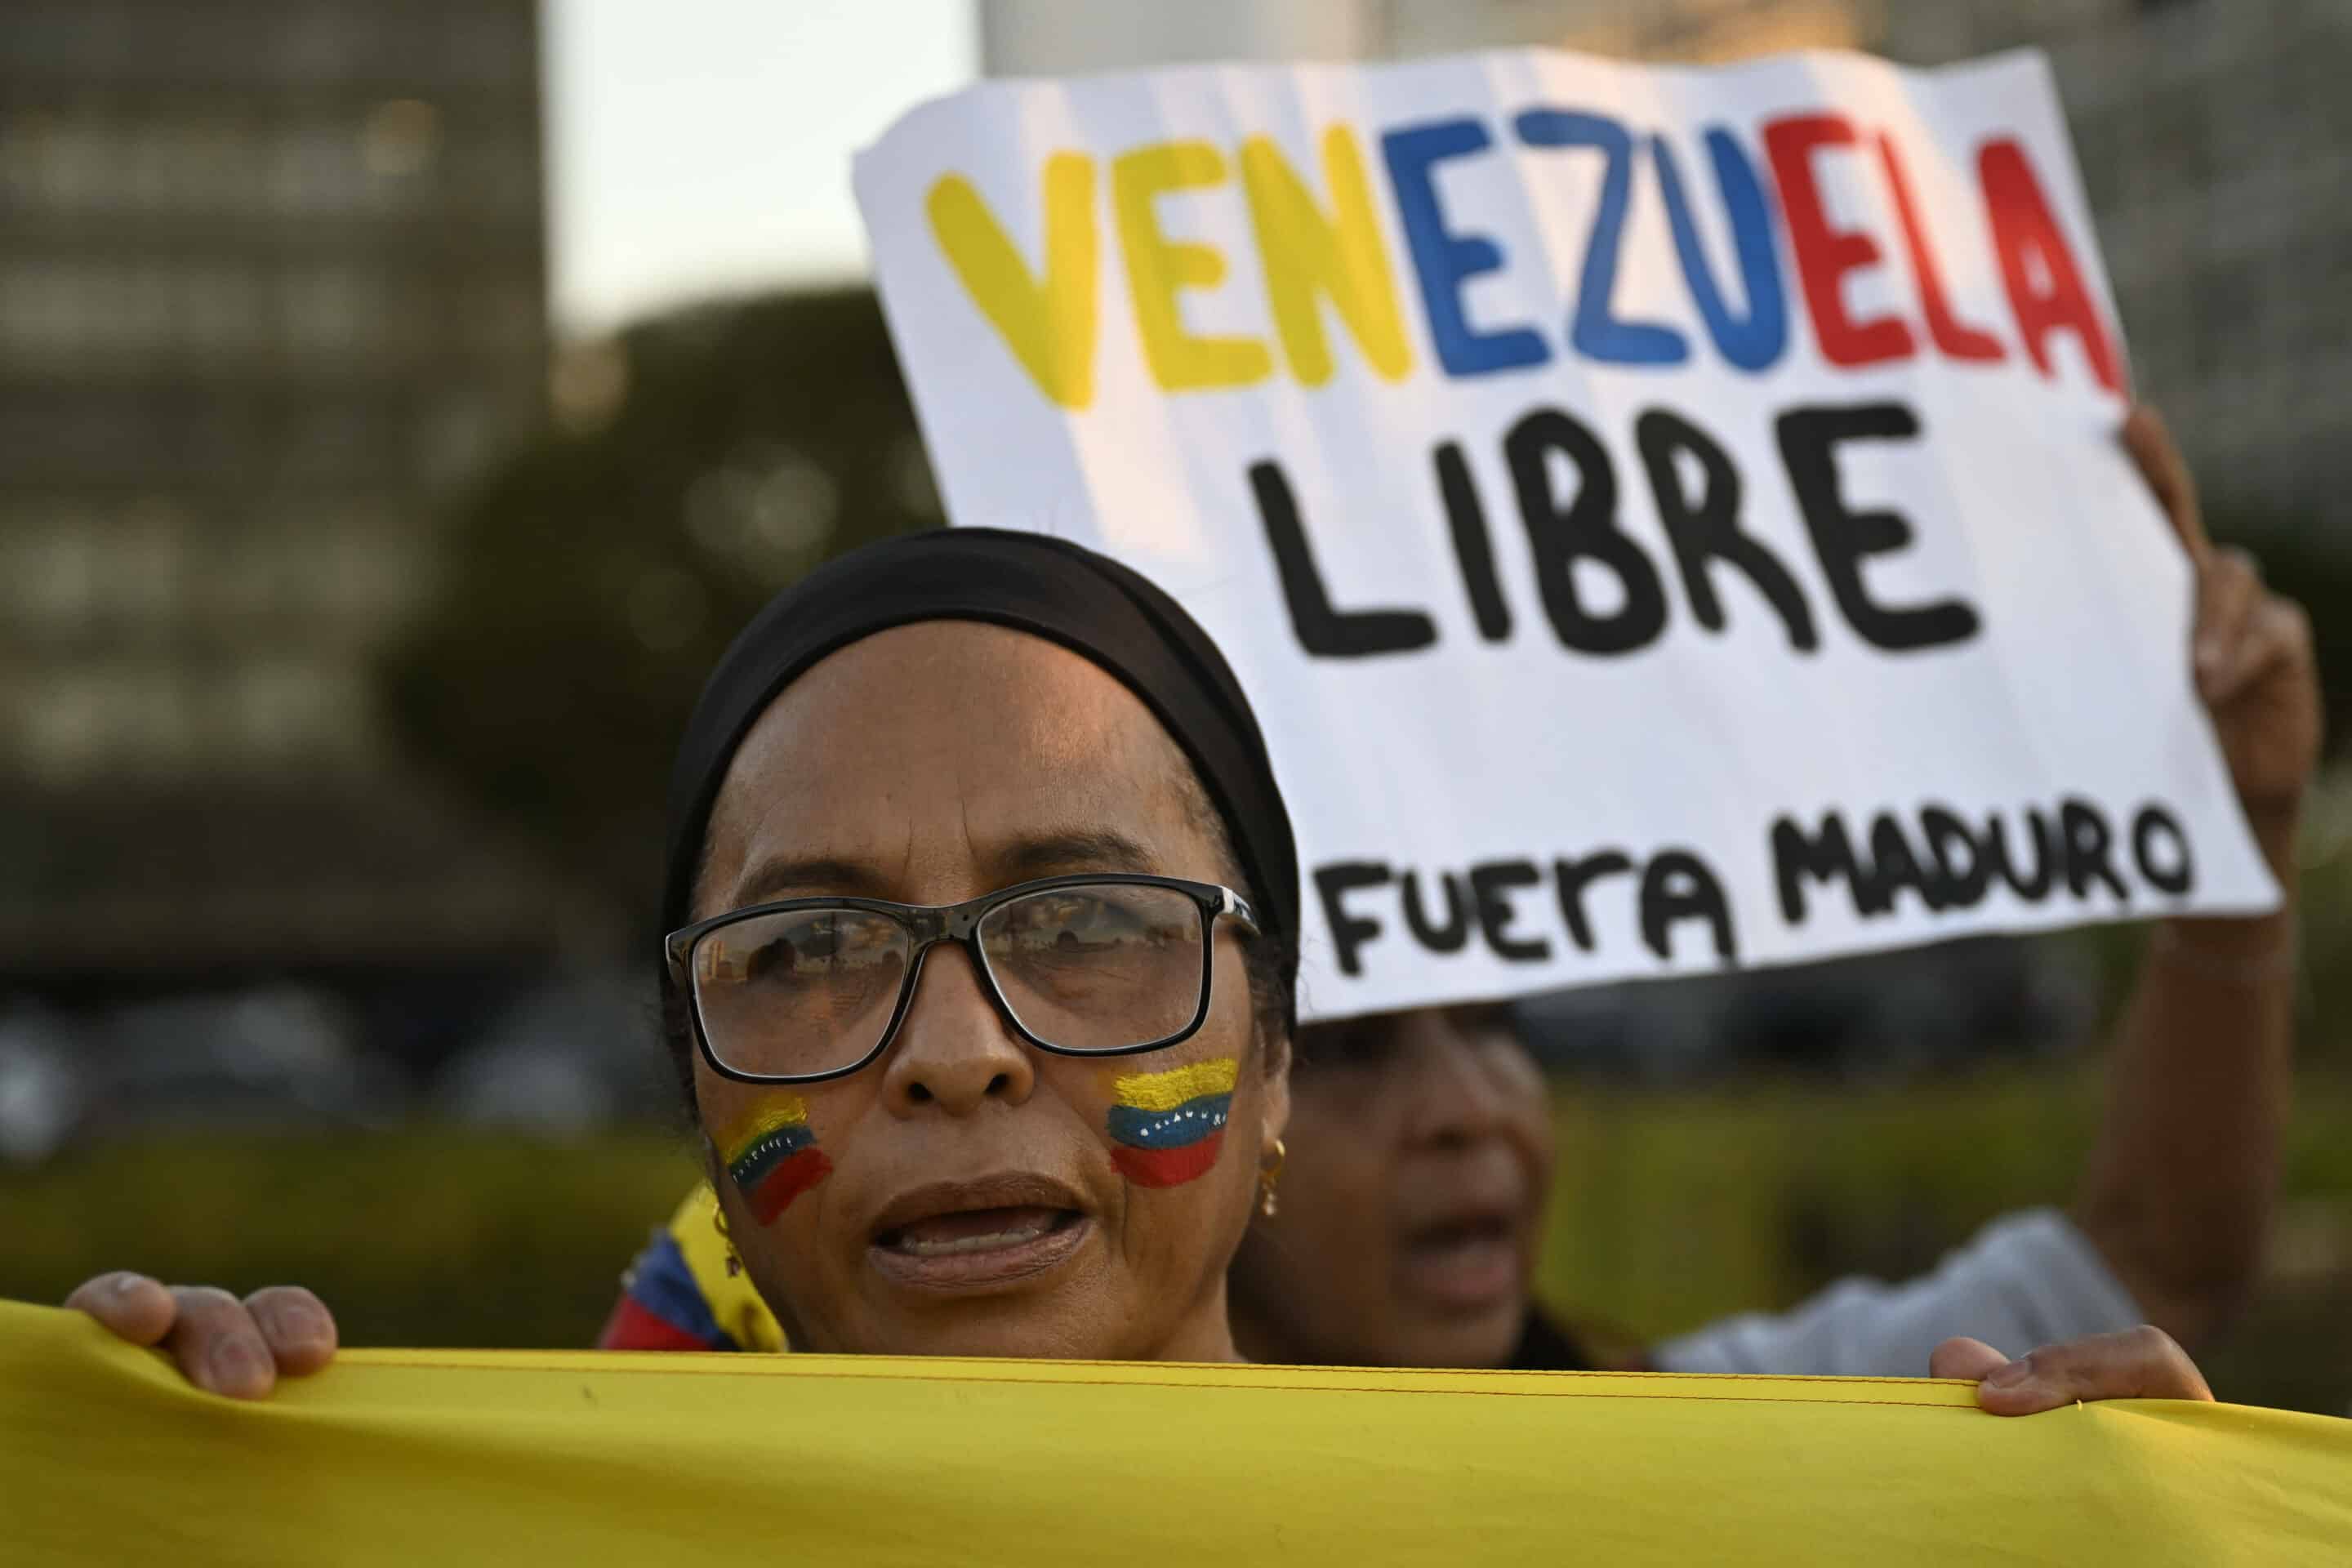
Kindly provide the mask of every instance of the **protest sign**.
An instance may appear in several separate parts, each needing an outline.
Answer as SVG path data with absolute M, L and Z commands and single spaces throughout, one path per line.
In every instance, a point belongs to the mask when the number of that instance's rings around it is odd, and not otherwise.
M 1654 68 L 1530 50 L 1387 66 L 1211 68 L 982 86 L 911 110 L 856 161 L 856 179 L 887 313 L 953 521 L 1056 532 L 1124 558 L 1174 593 L 1225 648 L 1260 710 L 1305 858 L 1307 1009 L 1321 1017 L 1622 977 L 1780 963 L 1960 934 L 2177 911 L 2255 911 L 2275 901 L 2188 676 L 2188 563 L 2115 437 L 2128 398 L 2118 326 L 2046 64 L 2024 53 L 1923 73 L 1848 55 L 1799 55 L 1712 69 Z

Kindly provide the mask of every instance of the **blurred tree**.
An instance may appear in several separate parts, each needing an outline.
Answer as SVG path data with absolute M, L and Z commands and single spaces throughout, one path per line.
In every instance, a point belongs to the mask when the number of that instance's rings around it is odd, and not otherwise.
M 613 342 L 563 352 L 551 379 L 551 425 L 509 453 L 444 521 L 441 575 L 425 610 L 383 662 L 381 686 L 393 728 L 409 750 L 544 848 L 553 862 L 639 931 L 649 925 L 658 884 L 663 795 L 670 757 L 701 680 L 730 639 L 772 593 L 830 554 L 939 521 L 938 498 L 876 300 L 857 289 L 773 297 L 695 309 L 637 325 Z

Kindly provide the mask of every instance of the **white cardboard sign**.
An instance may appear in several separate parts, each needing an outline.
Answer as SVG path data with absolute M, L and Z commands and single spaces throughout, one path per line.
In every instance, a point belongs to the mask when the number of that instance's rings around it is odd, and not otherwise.
M 1818 53 L 1694 70 L 1526 50 L 1388 66 L 1206 68 L 982 86 L 908 112 L 855 166 L 886 308 L 954 522 L 1040 529 L 1108 551 L 1172 591 L 1222 644 L 1260 710 L 1303 852 L 1307 1009 L 1323 1017 L 1634 976 L 1776 963 L 1950 936 L 2183 910 L 2253 911 L 2275 901 L 2189 679 L 2186 560 L 2114 437 L 2126 405 L 2120 332 L 2049 72 L 2032 53 L 1923 73 Z

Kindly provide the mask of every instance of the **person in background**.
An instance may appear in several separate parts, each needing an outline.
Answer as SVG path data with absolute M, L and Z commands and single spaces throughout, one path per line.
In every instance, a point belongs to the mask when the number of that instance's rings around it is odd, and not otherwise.
M 2265 591 L 2251 557 L 2210 545 L 2189 473 L 2157 414 L 2138 408 L 2121 434 L 2197 574 L 2191 665 L 2250 825 L 2288 901 L 2255 920 L 2176 920 L 2160 926 L 2109 1050 L 2105 1116 L 2070 1213 L 2042 1209 L 2000 1218 L 1927 1275 L 1895 1286 L 1848 1279 L 1784 1315 L 1745 1314 L 1652 1348 L 1635 1363 L 1666 1371 L 1908 1376 L 1956 1335 L 2021 1345 L 2130 1331 L 2144 1321 L 2191 1347 L 2209 1339 L 2253 1281 L 2271 1201 L 2291 1080 L 2294 837 L 2320 741 L 2318 686 L 2309 626 L 2299 606 Z M 1309 1363 L 1546 1368 L 1591 1365 L 1591 1352 L 1533 1302 L 1530 1283 L 1551 1172 L 1549 1103 L 1540 1072 L 1499 1005 L 1409 1011 L 1305 1028 L 1297 1037 L 1286 1176 L 1277 1214 L 1257 1217 L 1236 1257 L 1229 1287 L 1236 1345 L 1254 1359 Z M 725 1272 L 707 1187 L 692 1194 L 635 1262 L 599 1342 L 610 1349 L 779 1350 L 784 1342 L 754 1292 Z M 1941 1363 L 1965 1376 L 1982 1347 Z

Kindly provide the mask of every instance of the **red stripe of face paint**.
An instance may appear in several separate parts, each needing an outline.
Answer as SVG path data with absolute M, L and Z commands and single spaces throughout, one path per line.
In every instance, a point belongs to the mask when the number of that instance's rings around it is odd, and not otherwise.
M 796 1198 L 827 1176 L 833 1168 L 830 1159 L 820 1147 L 805 1148 L 774 1166 L 747 1197 L 755 1218 L 763 1226 L 773 1223 Z
M 1115 1144 L 1112 1150 L 1113 1161 L 1127 1178 L 1138 1185 L 1150 1187 L 1171 1187 L 1194 1180 L 1211 1169 L 1216 1162 L 1224 1134 L 1223 1129 L 1193 1143 L 1177 1148 L 1150 1150 Z

